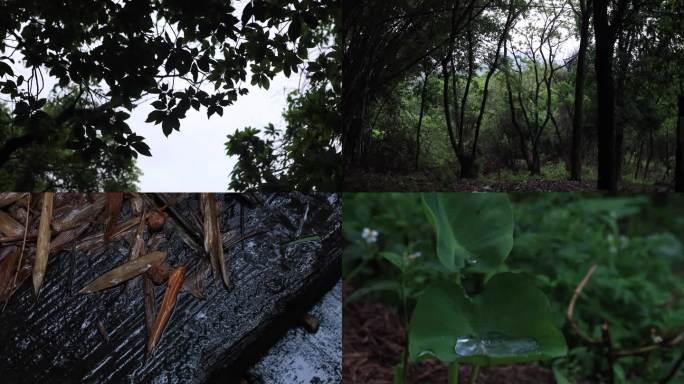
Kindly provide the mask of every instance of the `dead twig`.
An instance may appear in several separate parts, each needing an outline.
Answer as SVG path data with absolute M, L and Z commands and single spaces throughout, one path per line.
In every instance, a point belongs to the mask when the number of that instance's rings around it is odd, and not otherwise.
M 675 376 L 679 370 L 684 364 L 684 353 L 683 351 L 680 355 L 680 356 L 666 376 L 657 383 L 660 384 L 666 384 L 670 382 Z
M 589 336 L 582 331 L 578 324 L 574 321 L 573 317 L 575 305 L 579 296 L 584 288 L 587 284 L 597 268 L 597 264 L 594 264 L 587 272 L 584 277 L 576 288 L 570 302 L 566 313 L 566 317 L 575 332 L 585 341 L 590 344 L 598 344 L 598 342 L 594 340 Z
M 602 334 L 602 340 L 605 352 L 606 359 L 608 363 L 607 371 L 608 383 L 614 383 L 614 367 L 615 357 L 613 351 L 613 345 L 607 321 L 601 326 Z

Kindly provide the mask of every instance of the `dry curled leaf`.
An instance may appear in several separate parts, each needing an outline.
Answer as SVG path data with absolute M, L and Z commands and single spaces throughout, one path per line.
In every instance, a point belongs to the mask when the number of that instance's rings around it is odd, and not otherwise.
M 0 194 L 0 207 L 2 207 L 7 206 L 16 202 L 23 198 L 28 193 L 12 192 L 3 192 L 1 193 Z
M 128 259 L 129 261 L 137 259 L 140 255 L 145 253 L 145 249 L 144 232 L 146 222 L 143 218 L 147 215 L 143 212 L 139 221 L 136 231 L 130 244 L 129 254 Z M 133 289 L 136 280 L 132 279 L 128 283 L 128 288 Z
M 170 273 L 168 285 L 164 295 L 162 303 L 148 339 L 146 350 L 146 354 L 148 358 L 158 343 L 171 315 L 176 302 L 176 299 L 185 278 L 186 268 L 184 265 L 176 268 Z
M 4 247 L 0 252 L 0 300 L 3 301 L 7 300 L 10 296 L 14 288 L 13 283 L 15 273 L 20 255 L 20 248 L 15 246 Z
M 18 237 L 23 235 L 24 229 L 22 225 L 11 216 L 4 211 L 0 210 L 0 232 L 5 235 L 9 237 Z
M 140 194 L 136 193 L 133 193 L 129 201 L 130 201 L 131 206 L 133 211 L 135 215 L 141 215 L 145 206 L 144 201 Z
M 166 258 L 167 252 L 156 251 L 147 254 L 137 259 L 129 261 L 105 273 L 90 283 L 78 292 L 81 293 L 90 293 L 95 292 L 115 286 L 132 278 L 140 275 L 146 272 L 152 265 L 161 263 Z
M 51 242 L 50 247 L 50 253 L 56 253 L 62 250 L 69 248 L 70 245 L 84 233 L 89 226 L 89 224 L 83 224 L 79 226 L 59 233 Z
M 40 218 L 33 271 L 33 282 L 35 294 L 38 295 L 40 288 L 42 285 L 46 270 L 49 252 L 50 252 L 51 228 L 50 226 L 52 218 L 53 204 L 54 193 L 50 192 L 43 193 L 41 214 Z
M 116 230 L 117 221 L 121 211 L 123 200 L 123 192 L 116 192 L 114 193 L 106 193 L 106 212 L 107 216 L 105 224 L 105 233 L 104 240 L 106 244 L 110 241 L 111 237 Z
M 209 254 L 215 274 L 221 278 L 226 288 L 230 289 L 231 285 L 228 271 L 226 270 L 224 256 L 222 239 L 219 228 L 218 219 L 218 210 L 216 201 L 214 195 L 210 193 L 200 193 L 200 205 L 203 217 L 204 245 L 204 250 Z
M 58 232 L 66 230 L 87 222 L 92 222 L 97 215 L 103 210 L 106 204 L 106 198 L 105 194 L 97 194 L 93 202 L 79 207 L 75 207 L 53 223 L 53 229 Z
M 151 334 L 154 324 L 156 317 L 156 303 L 155 288 L 153 283 L 149 277 L 145 276 L 144 281 L 144 296 L 146 324 L 147 331 L 148 335 Z

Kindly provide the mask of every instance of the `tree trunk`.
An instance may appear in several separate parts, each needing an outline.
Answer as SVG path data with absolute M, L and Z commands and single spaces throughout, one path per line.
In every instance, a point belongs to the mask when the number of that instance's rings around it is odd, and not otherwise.
M 680 94 L 678 102 L 679 115 L 677 128 L 676 155 L 675 182 L 675 192 L 684 192 L 684 94 Z
M 648 156 L 644 170 L 644 174 L 643 175 L 645 180 L 648 177 L 650 166 L 653 159 L 654 153 L 654 129 L 652 128 L 649 132 L 649 152 Z
M 541 165 L 540 152 L 538 146 L 539 145 L 533 145 L 532 150 L 532 158 L 530 172 L 531 175 L 541 175 Z
M 425 110 L 426 99 L 427 93 L 427 85 L 429 77 L 429 71 L 426 62 L 425 67 L 425 75 L 422 89 L 421 98 L 421 103 L 419 119 L 416 136 L 416 151 L 415 170 L 417 171 L 419 168 L 420 143 L 420 137 L 422 122 Z
M 580 0 L 581 10 L 580 43 L 577 62 L 577 66 L 575 90 L 575 105 L 573 119 L 573 125 L 571 151 L 571 180 L 581 181 L 582 167 L 581 155 L 582 141 L 582 130 L 584 114 L 584 97 L 586 78 L 586 60 L 587 50 L 589 43 L 589 25 L 591 14 L 591 0 Z
M 598 112 L 597 122 L 598 152 L 598 175 L 597 186 L 599 190 L 617 191 L 616 162 L 616 139 L 614 115 L 615 110 L 613 72 L 614 38 L 608 22 L 608 0 L 594 0 L 594 23 L 596 43 L 596 67 Z
M 477 178 L 477 173 L 474 166 L 475 159 L 468 154 L 464 154 L 459 156 L 459 163 L 461 168 L 460 171 L 460 179 L 473 179 Z
M 448 57 L 442 60 L 443 87 L 443 95 L 444 111 L 447 131 L 452 148 L 457 158 L 459 155 L 459 151 L 454 134 L 452 127 L 451 118 L 449 108 L 449 62 L 450 58 Z
M 641 141 L 640 144 L 635 163 L 635 171 L 634 178 L 637 179 L 638 177 L 641 166 L 644 143 L 645 142 Z

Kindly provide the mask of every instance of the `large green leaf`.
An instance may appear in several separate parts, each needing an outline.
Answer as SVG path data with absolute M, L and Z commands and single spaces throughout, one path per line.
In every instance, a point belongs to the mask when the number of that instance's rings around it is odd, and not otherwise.
M 450 271 L 460 271 L 468 262 L 476 271 L 489 272 L 496 270 L 509 254 L 513 244 L 513 216 L 510 202 L 506 194 L 492 193 L 425 193 L 423 197 L 424 206 L 429 220 L 434 227 L 437 235 L 437 253 L 440 260 Z
M 409 347 L 411 358 L 417 360 L 431 357 L 447 362 L 457 361 L 481 366 L 534 361 L 564 356 L 568 350 L 562 333 L 555 327 L 547 298 L 529 279 L 515 273 L 500 273 L 491 278 L 482 293 L 471 299 L 467 297 L 460 286 L 449 283 L 439 283 L 431 287 L 419 298 L 410 324 Z

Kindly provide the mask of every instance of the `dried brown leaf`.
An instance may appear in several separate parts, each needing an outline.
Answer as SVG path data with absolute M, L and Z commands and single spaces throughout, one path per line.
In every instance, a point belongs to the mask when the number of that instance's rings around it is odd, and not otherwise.
M 83 206 L 73 208 L 63 216 L 53 222 L 53 229 L 58 232 L 60 232 L 77 226 L 85 223 L 89 223 L 95 220 L 97 216 L 104 208 L 107 200 L 105 194 L 96 194 L 93 202 L 84 204 Z
M 129 261 L 137 259 L 140 255 L 145 253 L 145 249 L 144 232 L 146 220 L 142 219 L 147 215 L 143 212 L 139 221 L 136 231 L 133 236 L 130 247 L 128 259 Z M 128 283 L 128 289 L 133 289 L 135 284 L 135 279 L 131 279 Z
M 163 300 L 148 339 L 146 350 L 146 354 L 148 358 L 158 343 L 171 315 L 176 302 L 177 296 L 184 281 L 186 270 L 186 266 L 181 266 L 174 269 L 169 276 L 169 282 L 163 298 Z
M 144 296 L 145 308 L 146 322 L 147 332 L 149 336 L 152 331 L 156 317 L 156 302 L 155 289 L 154 284 L 149 277 L 145 276 L 144 281 Z
M 89 226 L 89 224 L 83 224 L 79 226 L 59 233 L 51 242 L 50 247 L 50 253 L 56 253 L 67 248 L 84 233 Z
M 13 289 L 13 281 L 21 251 L 19 247 L 12 246 L 3 248 L 0 252 L 0 300 L 3 301 L 8 300 Z
M 116 230 L 117 221 L 121 211 L 123 200 L 123 192 L 116 192 L 114 193 L 106 193 L 106 211 L 107 217 L 105 223 L 105 234 L 104 239 L 105 243 L 109 242 L 113 234 Z
M 16 237 L 23 236 L 24 226 L 22 225 L 12 217 L 4 211 L 0 210 L 0 232 L 5 235 L 9 237 Z
M 200 193 L 200 205 L 203 217 L 204 249 L 209 255 L 213 266 L 215 275 L 220 276 L 227 290 L 231 288 L 229 273 L 226 269 L 223 249 L 223 245 L 218 222 L 218 210 L 216 201 L 214 195 L 209 193 Z
M 136 193 L 133 193 L 129 201 L 130 201 L 131 206 L 133 211 L 135 215 L 141 215 L 145 206 L 144 201 L 140 194 Z
M 81 293 L 90 293 L 95 292 L 115 286 L 144 273 L 153 265 L 161 263 L 166 258 L 167 252 L 155 251 L 147 254 L 137 259 L 129 261 L 105 273 L 90 283 L 78 292 Z
M 3 192 L 1 193 L 0 194 L 0 207 L 4 207 L 14 203 L 18 201 L 24 197 L 28 193 L 12 192 Z
M 46 270 L 49 252 L 50 251 L 51 229 L 50 225 L 52 217 L 54 193 L 50 192 L 44 192 L 42 198 L 42 206 L 37 239 L 36 250 L 33 272 L 33 283 L 35 293 L 37 296 L 42 285 Z
M 80 241 L 76 247 L 77 250 L 82 251 L 90 251 L 98 248 L 104 245 L 104 233 L 99 233 L 97 234 L 91 235 L 84 238 Z M 131 231 L 140 224 L 141 217 L 135 217 L 126 221 L 118 226 L 116 233 L 113 234 L 111 238 L 113 240 L 117 240 Z

